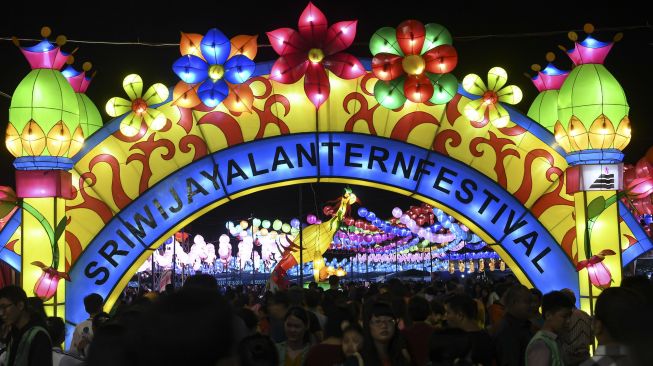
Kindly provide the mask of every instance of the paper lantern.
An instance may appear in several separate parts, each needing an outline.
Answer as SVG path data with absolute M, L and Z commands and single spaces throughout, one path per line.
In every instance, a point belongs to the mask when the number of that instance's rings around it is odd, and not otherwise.
M 134 136 L 141 130 L 143 123 L 153 130 L 158 131 L 165 125 L 166 119 L 165 115 L 160 111 L 150 107 L 163 102 L 168 98 L 169 93 L 167 87 L 160 83 L 152 84 L 143 95 L 143 82 L 140 76 L 136 74 L 129 74 L 123 81 L 123 88 L 128 95 L 130 100 L 119 97 L 114 97 L 109 100 L 106 105 L 106 111 L 110 116 L 115 117 L 128 113 L 121 122 L 120 131 L 126 136 Z
M 183 34 L 180 48 L 182 55 L 173 65 L 173 70 L 181 80 L 174 89 L 173 94 L 174 103 L 183 107 L 192 108 L 202 103 L 210 108 L 214 108 L 224 101 L 229 109 L 236 112 L 250 112 L 253 101 L 253 94 L 247 85 L 240 86 L 251 77 L 255 69 L 255 65 L 252 59 L 256 54 L 256 40 L 256 36 L 237 36 L 230 40 L 218 29 L 212 28 L 203 36 Z
M 385 107 L 391 109 L 397 108 L 404 104 L 407 99 L 417 103 L 431 102 L 437 104 L 447 103 L 456 94 L 457 82 L 453 76 L 448 73 L 454 69 L 457 63 L 457 54 L 454 48 L 450 45 L 451 37 L 444 27 L 436 24 L 429 24 L 425 27 L 421 22 L 414 20 L 409 20 L 401 23 L 393 34 L 392 28 L 384 27 L 375 32 L 370 41 L 370 49 L 374 55 L 372 62 L 372 71 L 379 80 L 375 86 L 374 94 L 378 102 Z M 443 76 L 442 84 L 438 86 L 438 82 Z
M 273 65 L 270 75 L 270 79 L 286 84 L 295 83 L 304 75 L 304 89 L 307 96 L 318 109 L 327 99 L 330 93 L 330 84 L 326 69 L 332 72 L 337 76 L 344 79 L 352 79 L 363 75 L 365 71 L 359 60 L 353 56 L 342 52 L 352 44 L 356 33 L 357 21 L 344 21 L 335 23 L 329 27 L 325 15 L 310 2 L 301 15 L 298 22 L 298 32 L 290 28 L 281 28 L 267 33 L 271 46 L 280 57 Z
M 560 88 L 558 99 L 558 121 L 554 127 L 554 134 L 557 141 L 567 152 L 579 151 L 589 149 L 616 149 L 621 150 L 627 146 L 631 137 L 630 123 L 628 115 L 629 107 L 623 89 L 617 80 L 604 66 L 603 62 L 613 45 L 613 42 L 601 42 L 588 35 L 584 41 L 575 43 L 575 48 L 568 52 L 568 56 L 574 62 L 575 66 Z
M 6 140 L 7 149 L 16 157 L 25 156 L 50 156 L 71 157 L 78 152 L 83 142 L 83 132 L 80 127 L 79 104 L 77 95 L 60 70 L 68 58 L 69 54 L 62 52 L 60 47 L 64 42 L 59 45 L 45 39 L 32 47 L 20 47 L 21 51 L 28 61 L 33 69 L 21 81 L 12 95 L 9 111 L 9 125 L 7 129 Z M 50 34 L 49 29 L 44 28 L 44 37 Z M 73 144 L 73 135 L 77 139 Z
M 520 88 L 514 85 L 503 86 L 507 83 L 507 73 L 502 67 L 494 67 L 488 71 L 488 82 L 487 87 L 481 77 L 475 74 L 470 74 L 465 77 L 462 84 L 464 89 L 470 93 L 481 97 L 467 103 L 464 108 L 464 114 L 470 121 L 477 122 L 488 121 L 498 128 L 506 127 L 511 118 L 507 111 L 499 102 L 511 104 L 517 104 L 521 100 L 523 95 Z

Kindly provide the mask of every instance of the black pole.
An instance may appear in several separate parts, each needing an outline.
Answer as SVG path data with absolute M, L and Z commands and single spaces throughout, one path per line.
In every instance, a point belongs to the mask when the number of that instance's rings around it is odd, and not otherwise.
M 155 268 L 154 253 L 154 249 L 152 252 L 151 261 L 152 259 L 151 277 L 151 283 L 152 291 L 154 291 L 155 287 Z
M 173 233 L 172 240 L 173 247 L 172 266 L 172 272 L 171 281 L 173 289 L 175 289 L 176 265 L 176 244 L 174 235 Z
M 303 189 L 301 184 L 299 184 L 299 213 L 298 211 L 300 223 L 299 232 L 300 243 L 299 247 L 300 255 L 300 269 L 299 274 L 300 272 L 300 277 L 299 282 L 300 288 L 303 288 L 303 281 L 304 283 L 303 272 L 303 232 L 301 223 L 303 214 L 302 212 L 303 200 L 302 193 L 303 195 Z

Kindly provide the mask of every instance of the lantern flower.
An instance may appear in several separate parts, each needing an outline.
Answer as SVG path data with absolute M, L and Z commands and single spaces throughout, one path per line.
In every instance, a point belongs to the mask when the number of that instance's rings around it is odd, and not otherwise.
M 173 91 L 174 103 L 179 106 L 187 108 L 192 108 L 202 103 L 211 109 L 224 102 L 228 109 L 241 112 L 250 111 L 254 99 L 253 94 L 248 85 L 241 85 L 248 80 L 254 72 L 255 68 L 254 58 L 257 50 L 256 36 L 250 36 L 242 35 L 229 39 L 219 29 L 213 28 L 204 35 L 182 33 L 182 38 L 180 44 L 181 57 L 173 64 L 172 69 L 181 80 Z
M 635 178 L 627 187 L 625 191 L 626 197 L 632 200 L 645 198 L 649 196 L 653 193 L 653 177 L 649 176 L 647 177 Z
M 403 105 L 407 99 L 416 103 L 430 102 L 434 104 L 443 104 L 449 102 L 456 94 L 458 85 L 455 77 L 449 73 L 457 66 L 457 51 L 451 46 L 452 38 L 447 29 L 438 24 L 432 23 L 424 25 L 420 22 L 415 20 L 408 20 L 401 23 L 396 29 L 385 27 L 377 30 L 370 40 L 370 50 L 374 57 L 372 61 L 372 70 L 374 74 L 380 81 L 375 84 L 374 92 L 376 100 L 386 108 L 394 109 Z
M 68 274 L 64 272 L 60 272 L 53 268 L 45 265 L 42 262 L 36 261 L 31 264 L 42 269 L 43 272 L 37 281 L 33 290 L 35 295 L 39 297 L 44 301 L 51 299 L 57 291 L 59 280 L 63 278 L 70 281 L 70 278 Z
M 589 259 L 578 262 L 576 266 L 577 272 L 585 268 L 587 269 L 591 283 L 595 286 L 601 289 L 605 289 L 611 286 L 612 279 L 610 271 L 603 262 L 605 256 L 617 254 L 614 251 L 607 249 L 602 251 L 598 254 L 590 257 Z
M 129 112 L 129 114 L 121 121 L 120 130 L 125 136 L 134 136 L 140 131 L 143 121 L 154 131 L 158 131 L 164 127 L 166 122 L 166 117 L 162 112 L 150 107 L 150 106 L 161 103 L 167 99 L 169 94 L 167 87 L 163 84 L 157 83 L 149 87 L 143 96 L 143 82 L 140 76 L 136 74 L 129 74 L 123 81 L 123 88 L 129 97 L 130 101 L 120 97 L 114 97 L 109 100 L 106 105 L 106 112 L 112 117 L 117 117 Z
M 344 79 L 353 79 L 365 74 L 364 67 L 356 57 L 342 51 L 350 46 L 355 38 L 357 21 L 340 21 L 328 27 L 326 16 L 310 2 L 299 18 L 298 25 L 299 32 L 289 28 L 281 28 L 267 33 L 272 47 L 280 56 L 273 65 L 270 75 L 270 79 L 285 84 L 294 84 L 304 75 L 304 89 L 307 96 L 317 108 L 326 101 L 330 93 L 330 84 L 326 69 L 332 72 L 337 76 Z
M 498 128 L 506 127 L 511 118 L 507 111 L 499 102 L 502 102 L 514 105 L 520 102 L 523 95 L 521 89 L 514 85 L 503 86 L 507 83 L 507 73 L 502 67 L 494 67 L 488 71 L 488 82 L 487 87 L 479 75 L 473 74 L 468 74 L 463 80 L 462 87 L 468 92 L 475 95 L 480 96 L 480 98 L 469 102 L 464 108 L 464 114 L 470 121 L 479 123 L 481 127 L 485 125 L 489 122 Z

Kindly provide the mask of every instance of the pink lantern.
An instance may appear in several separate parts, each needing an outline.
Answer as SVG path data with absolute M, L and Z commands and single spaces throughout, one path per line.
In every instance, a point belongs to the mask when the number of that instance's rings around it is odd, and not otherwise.
M 603 262 L 605 256 L 617 254 L 614 251 L 606 249 L 586 260 L 580 261 L 576 266 L 578 272 L 584 268 L 587 269 L 590 280 L 593 285 L 601 289 L 610 288 L 612 280 L 610 271 Z
M 42 269 L 43 272 L 37 281 L 34 288 L 34 294 L 40 298 L 44 301 L 51 299 L 55 294 L 57 290 L 58 284 L 60 279 L 63 278 L 70 281 L 70 278 L 67 273 L 59 272 L 51 267 L 45 266 L 42 262 L 36 261 L 37 262 L 32 262 L 32 264 Z

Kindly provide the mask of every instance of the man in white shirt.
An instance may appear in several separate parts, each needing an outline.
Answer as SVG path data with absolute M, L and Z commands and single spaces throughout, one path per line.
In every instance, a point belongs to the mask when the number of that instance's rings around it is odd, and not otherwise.
M 75 328 L 69 352 L 78 355 L 83 358 L 87 356 L 85 352 L 86 347 L 90 342 L 93 336 L 92 324 L 92 320 L 95 315 L 103 311 L 103 299 L 98 293 L 92 293 L 83 299 L 86 312 L 89 314 L 89 318 L 78 324 Z

